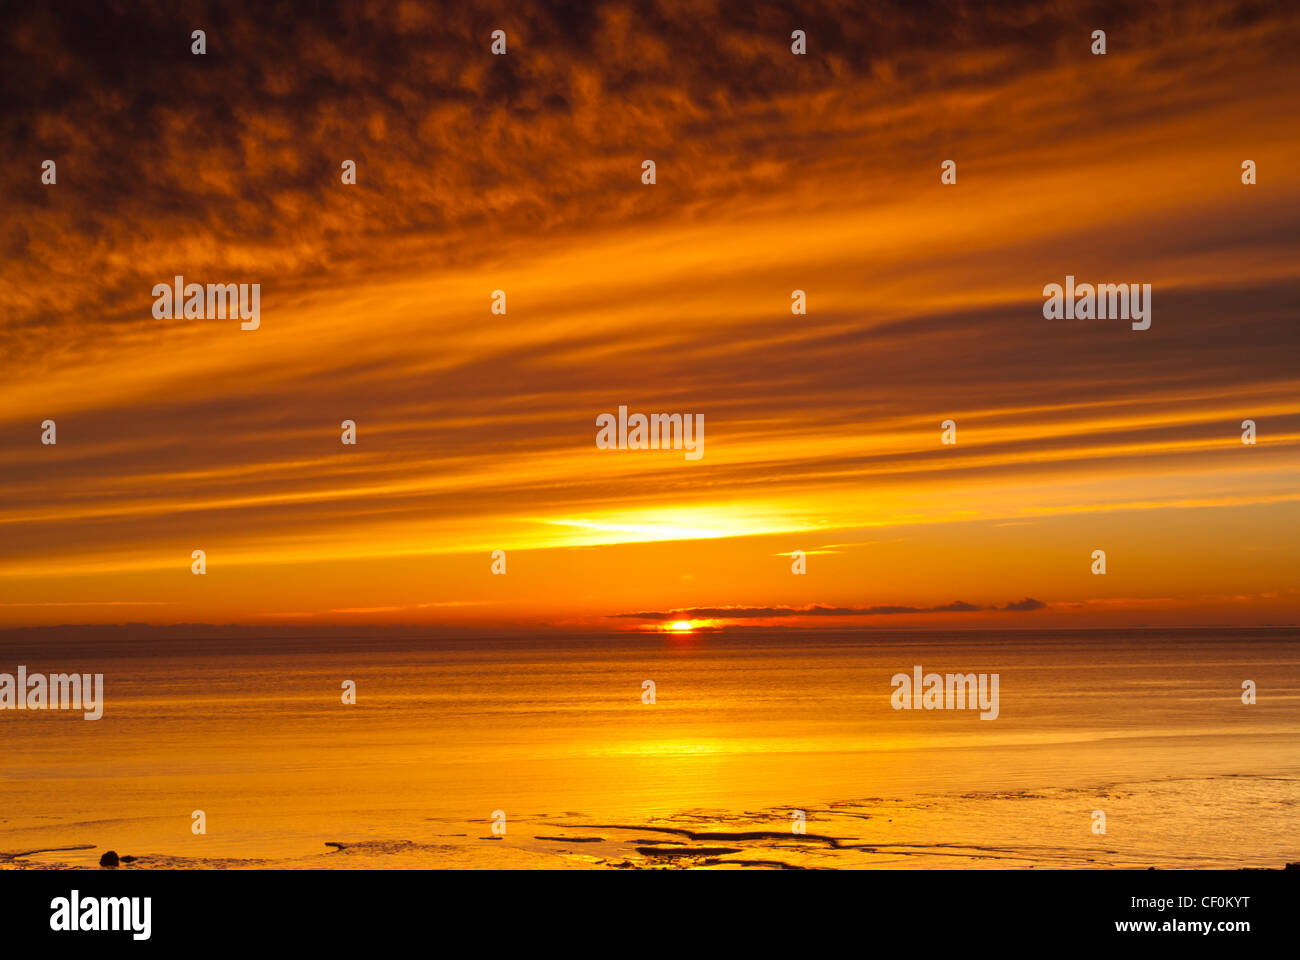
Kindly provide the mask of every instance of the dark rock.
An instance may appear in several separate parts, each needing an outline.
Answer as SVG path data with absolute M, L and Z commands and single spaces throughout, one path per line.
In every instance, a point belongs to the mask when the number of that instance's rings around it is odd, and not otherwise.
M 714 857 L 742 852 L 741 848 L 717 847 L 671 848 L 640 846 L 635 849 L 643 855 L 671 858 L 703 856 L 708 857 Z
M 138 859 L 131 855 L 124 855 L 119 858 L 122 863 L 130 863 L 134 862 Z
M 119 857 L 115 851 L 109 850 L 102 855 L 100 861 L 100 866 L 109 867 L 117 867 L 119 864 Z
M 1284 869 L 1287 870 L 1300 870 L 1300 861 L 1287 863 Z

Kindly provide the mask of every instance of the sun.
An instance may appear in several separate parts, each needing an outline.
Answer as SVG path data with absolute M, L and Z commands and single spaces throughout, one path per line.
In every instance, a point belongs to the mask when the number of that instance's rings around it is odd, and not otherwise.
M 696 625 L 691 621 L 678 621 L 671 624 L 669 628 L 672 632 L 687 632 L 693 630 Z

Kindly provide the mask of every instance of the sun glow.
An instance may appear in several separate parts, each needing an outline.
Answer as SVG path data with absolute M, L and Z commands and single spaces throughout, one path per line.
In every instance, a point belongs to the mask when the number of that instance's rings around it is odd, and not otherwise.
M 678 621 L 671 624 L 669 629 L 674 632 L 688 632 L 694 629 L 695 625 L 693 621 Z

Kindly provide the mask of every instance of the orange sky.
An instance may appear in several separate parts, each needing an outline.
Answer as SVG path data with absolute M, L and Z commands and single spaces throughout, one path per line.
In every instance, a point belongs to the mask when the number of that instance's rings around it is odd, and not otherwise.
M 391 4 L 310 25 L 213 21 L 207 57 L 191 57 L 185 13 L 158 14 L 146 32 L 112 23 L 99 46 L 35 10 L 8 32 L 6 53 L 32 94 L 2 121 L 9 160 L 0 178 L 7 255 L 0 276 L 0 626 L 103 622 L 548 624 L 634 628 L 734 606 L 738 623 L 986 626 L 1295 623 L 1300 613 L 1300 377 L 1296 10 L 1169 4 L 1134 10 L 1027 5 L 1014 16 L 959 6 L 940 24 L 904 7 L 868 17 L 849 4 L 804 19 L 765 7 L 608 4 L 579 23 L 500 10 L 433 20 L 419 5 Z M 1043 319 L 1041 288 L 1065 278 L 1153 285 L 1152 328 L 1137 333 L 1124 321 Z M 261 283 L 261 329 L 221 320 L 155 320 L 151 288 L 180 274 L 190 281 Z M 618 409 L 705 415 L 705 455 L 596 449 L 596 416 Z M 507 57 L 490 56 L 487 35 L 501 25 L 511 38 Z M 809 30 L 809 56 L 790 55 L 789 31 Z M 808 316 L 790 315 L 793 289 L 808 291 Z M 1108 29 L 1107 56 L 1087 50 L 1095 28 Z M 339 443 L 341 420 L 357 421 L 357 446 Z M 956 420 L 958 444 L 940 445 L 940 421 Z M 357 160 L 357 185 L 338 182 L 343 159 Z M 1107 576 L 1090 574 L 1092 550 L 1107 550 Z M 43 419 L 57 421 L 58 445 L 39 443 Z M 191 550 L 207 551 L 208 574 L 191 575 Z M 45 158 L 58 161 L 57 185 L 39 184 Z M 790 551 L 808 552 L 808 574 L 791 574 Z M 1257 421 L 1258 444 L 1240 443 L 1242 419 Z M 657 161 L 657 184 L 640 184 L 641 160 Z M 1257 162 L 1259 184 L 1241 185 L 1242 160 Z M 939 184 L 944 159 L 957 161 L 957 185 Z M 508 314 L 489 313 L 494 289 L 507 291 Z M 494 549 L 507 551 L 507 575 L 490 574 Z

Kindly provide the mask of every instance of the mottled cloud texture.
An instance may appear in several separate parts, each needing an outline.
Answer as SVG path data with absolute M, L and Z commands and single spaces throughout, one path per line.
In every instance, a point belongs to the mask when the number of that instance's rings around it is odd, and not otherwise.
M 302 14 L 286 3 L 32 5 L 3 14 L 0 194 L 0 624 L 119 621 L 600 623 L 620 611 L 727 607 L 916 609 L 918 619 L 1018 620 L 1031 595 L 1056 622 L 1295 622 L 1300 603 L 1293 537 L 1298 524 L 1300 193 L 1294 173 L 1300 17 L 1294 4 L 844 4 L 808 6 L 737 3 L 473 4 L 365 3 Z M 594 417 L 619 406 L 706 415 L 705 459 L 595 450 Z M 1087 281 L 1152 283 L 1153 325 L 1042 319 L 1042 286 L 1069 273 Z M 262 326 L 152 317 L 151 287 L 178 274 L 197 282 L 260 282 Z M 1103 547 L 1112 559 L 1107 578 L 1089 576 L 1088 555 Z M 806 578 L 773 553 L 809 550 Z M 489 575 L 492 549 L 510 553 L 509 575 Z M 938 444 L 940 420 L 958 421 L 958 445 Z M 488 55 L 494 28 L 508 31 L 509 55 Z M 42 419 L 58 421 L 58 446 L 39 445 Z M 209 551 L 208 577 L 188 573 L 195 548 Z M 808 31 L 809 55 L 789 54 L 793 28 Z M 358 446 L 339 445 L 342 419 L 358 422 Z M 1089 54 L 1091 30 L 1108 31 L 1108 55 Z M 809 315 L 790 316 L 794 288 L 808 291 Z M 492 290 L 508 291 L 508 315 L 489 314 Z M 1258 445 L 1240 444 L 1241 420 L 1259 423 Z M 939 186 L 944 159 L 958 162 L 957 186 Z M 43 160 L 58 161 L 58 185 L 39 183 Z M 1240 184 L 1242 160 L 1258 163 L 1258 186 Z M 207 30 L 207 56 L 189 53 L 194 28 Z M 640 184 L 641 160 L 657 161 L 658 184 Z M 942 610 L 950 596 L 966 596 L 977 611 Z M 357 185 L 339 183 L 346 159 L 357 161 Z

